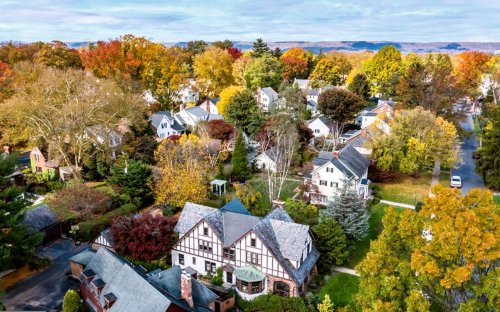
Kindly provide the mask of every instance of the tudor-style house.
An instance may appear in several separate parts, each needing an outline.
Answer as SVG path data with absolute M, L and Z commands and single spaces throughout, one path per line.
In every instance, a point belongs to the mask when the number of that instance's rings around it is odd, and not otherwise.
M 366 198 L 368 195 L 368 189 L 369 181 L 367 177 L 370 161 L 361 154 L 353 147 L 349 145 L 339 151 L 331 152 L 322 151 L 317 157 L 313 159 L 313 170 L 304 177 L 304 183 L 309 184 L 309 195 L 312 203 L 325 205 L 332 201 L 345 182 L 351 181 L 352 186 L 361 198 Z
M 154 127 L 156 131 L 158 139 L 163 139 L 168 137 L 172 135 L 179 135 L 183 133 L 186 129 L 178 122 L 176 118 L 173 117 L 170 111 L 161 111 L 154 113 L 150 116 L 150 120 L 152 127 Z
M 258 88 L 257 92 L 256 97 L 257 102 L 262 111 L 268 111 L 272 108 L 274 104 L 278 99 L 278 94 L 273 88 L 269 87 L 264 87 L 266 88 Z
M 320 256 L 313 244 L 309 226 L 295 223 L 282 208 L 276 208 L 263 218 L 252 216 L 238 199 L 234 199 L 221 208 L 217 209 L 188 202 L 185 205 L 175 229 L 180 238 L 171 251 L 172 264 L 189 271 L 193 270 L 202 275 L 213 274 L 221 267 L 223 271 L 224 286 L 234 288 L 244 299 L 252 299 L 269 291 L 279 295 L 293 297 L 305 294 L 308 282 L 316 272 L 316 262 Z

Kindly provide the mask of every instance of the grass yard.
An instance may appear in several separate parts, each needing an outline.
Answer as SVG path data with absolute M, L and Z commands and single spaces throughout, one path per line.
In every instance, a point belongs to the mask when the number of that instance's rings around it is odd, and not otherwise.
M 494 195 L 494 199 L 493 197 L 495 204 L 498 206 L 496 207 L 500 207 L 500 195 Z
M 330 298 L 336 307 L 348 305 L 353 299 L 354 295 L 358 292 L 359 286 L 359 277 L 343 273 L 335 273 L 329 281 L 325 285 L 321 290 L 320 297 L 323 298 L 327 293 L 330 297 Z
M 447 187 L 451 186 L 450 185 L 450 174 L 449 172 L 445 172 L 441 171 L 440 174 L 440 176 L 439 183 Z
M 271 205 L 269 200 L 269 196 L 268 192 L 267 183 L 264 175 L 255 175 L 252 179 L 247 182 L 257 191 L 261 192 L 261 197 L 259 200 L 259 206 L 267 209 L 271 209 Z M 286 180 L 282 189 L 280 197 L 281 200 L 285 200 L 291 198 L 294 194 L 294 190 L 300 185 L 299 181 Z
M 423 201 L 424 197 L 428 195 L 431 183 L 431 173 L 425 173 L 418 178 L 414 178 L 410 176 L 399 176 L 393 181 L 381 183 L 373 183 L 381 188 L 378 194 L 381 198 L 386 200 L 414 205 L 419 201 Z
M 389 206 L 385 204 L 377 204 L 372 206 L 372 210 L 371 215 L 369 222 L 370 227 L 366 238 L 356 243 L 345 266 L 353 269 L 364 259 L 370 248 L 370 241 L 375 240 L 378 236 L 382 229 L 382 219 L 385 213 L 385 211 Z M 405 208 L 394 207 L 392 208 L 399 212 L 403 212 Z

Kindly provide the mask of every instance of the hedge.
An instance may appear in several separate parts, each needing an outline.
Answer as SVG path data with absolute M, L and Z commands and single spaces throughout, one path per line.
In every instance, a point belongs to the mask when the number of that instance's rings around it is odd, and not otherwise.
M 137 212 L 138 208 L 133 204 L 129 203 L 111 211 L 110 211 L 95 219 L 82 222 L 78 223 L 79 230 L 76 235 L 78 240 L 85 241 L 92 241 L 98 236 L 101 231 L 110 226 L 113 218 L 120 215 L 125 215 Z

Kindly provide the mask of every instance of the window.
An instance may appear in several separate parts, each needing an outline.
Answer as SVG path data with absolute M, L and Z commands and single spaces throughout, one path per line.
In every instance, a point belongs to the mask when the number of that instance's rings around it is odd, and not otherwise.
M 256 247 L 256 239 L 255 238 L 251 238 L 250 244 L 252 247 Z
M 232 284 L 233 282 L 232 273 L 230 272 L 226 272 L 226 282 Z
M 203 235 L 208 236 L 208 227 L 204 227 L 203 230 Z
M 36 166 L 35 169 L 37 173 L 41 173 L 42 172 L 42 168 L 38 166 Z
M 260 265 L 261 255 L 259 254 L 247 251 L 246 254 L 246 262 L 257 265 Z
M 216 271 L 216 264 L 212 262 L 208 261 L 205 261 L 205 271 L 208 272 L 215 273 Z
M 252 284 L 252 293 L 257 293 L 261 292 L 261 285 L 262 283 L 257 282 L 257 283 L 255 282 L 253 283 Z
M 331 173 L 335 172 L 334 171 L 334 168 L 328 167 L 326 168 L 326 172 Z
M 336 182 L 330 182 L 330 187 L 337 188 L 338 188 L 338 183 Z
M 34 155 L 35 161 L 40 161 L 40 155 L 39 154 L 36 154 Z
M 177 255 L 179 256 L 179 263 L 180 265 L 184 265 L 185 264 L 184 261 L 184 255 L 182 254 Z
M 203 250 L 201 251 L 212 253 L 212 243 L 207 241 L 201 240 L 199 240 L 199 250 Z
M 310 242 L 309 241 L 308 248 L 308 255 L 311 251 L 312 247 L 312 243 Z
M 327 186 L 327 181 L 325 180 L 320 180 L 319 182 L 320 186 Z
M 196 257 L 192 257 L 192 264 L 195 265 L 196 263 Z
M 236 282 L 236 286 L 239 291 L 242 292 L 249 294 L 254 294 L 261 293 L 263 290 L 263 283 L 262 281 L 250 282 L 242 281 L 237 279 Z
M 320 130 L 318 129 L 314 129 L 314 133 L 320 133 Z
M 235 259 L 235 252 L 234 248 L 223 248 L 223 258 L 228 259 L 234 261 Z

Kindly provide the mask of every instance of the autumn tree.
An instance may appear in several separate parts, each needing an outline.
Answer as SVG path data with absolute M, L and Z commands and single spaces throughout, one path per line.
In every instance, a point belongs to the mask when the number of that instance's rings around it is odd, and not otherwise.
M 391 209 L 387 210 L 382 222 L 383 229 L 377 240 L 371 243 L 370 251 L 367 256 L 356 269 L 361 275 L 360 291 L 356 301 L 362 310 L 407 311 L 493 311 L 498 304 L 500 291 L 497 270 L 499 261 L 500 219 L 491 191 L 474 189 L 463 197 L 459 190 L 447 188 L 438 184 L 432 191 L 435 196 L 425 198 L 422 210 L 418 212 L 407 210 L 403 213 L 398 213 Z
M 239 130 L 235 140 L 234 149 L 231 160 L 232 164 L 232 175 L 234 180 L 241 181 L 245 181 L 245 179 L 249 177 L 249 173 L 247 153 L 247 147 L 243 135 L 243 131 Z
M 257 132 L 260 127 L 262 120 L 261 114 L 255 98 L 252 92 L 247 90 L 245 90 L 236 93 L 231 99 L 225 111 L 225 117 L 229 122 L 245 132 L 253 134 Z
M 243 74 L 243 78 L 248 89 L 255 90 L 259 87 L 271 87 L 277 90 L 281 82 L 282 68 L 282 63 L 269 53 L 266 53 L 261 56 L 253 59 L 250 62 L 246 67 Z
M 328 89 L 320 94 L 318 101 L 318 107 L 321 113 L 323 114 L 331 120 L 330 129 L 334 135 L 333 140 L 334 141 L 333 146 L 335 148 L 339 144 L 340 136 L 343 132 L 345 124 L 353 120 L 358 113 L 365 107 L 366 103 L 356 94 L 342 89 Z
M 361 98 L 367 101 L 371 98 L 369 81 L 368 80 L 367 76 L 364 74 L 359 73 L 354 76 L 354 77 L 351 83 L 349 83 L 348 88 L 349 91 L 356 94 Z
M 319 223 L 312 228 L 316 241 L 315 245 L 320 253 L 320 257 L 318 263 L 318 268 L 320 272 L 327 273 L 329 272 L 332 265 L 342 265 L 348 254 L 346 237 L 343 232 L 341 225 L 331 217 L 323 217 L 320 218 Z
M 331 85 L 335 86 L 339 85 L 343 85 L 347 76 L 352 68 L 352 67 L 345 57 L 341 56 L 342 55 L 329 54 L 319 60 L 309 78 L 311 81 L 311 86 L 315 88 L 319 88 Z
M 296 78 L 302 79 L 307 78 L 308 72 L 308 61 L 306 57 L 305 51 L 301 48 L 291 48 L 281 55 L 279 59 L 283 64 L 283 69 L 282 78 L 288 81 L 292 81 Z
M 174 228 L 177 221 L 172 217 L 165 217 L 159 214 L 154 215 L 151 213 L 143 213 L 140 217 L 130 216 L 119 216 L 113 220 L 111 228 L 117 244 L 117 251 L 122 254 L 130 256 L 136 260 L 147 261 L 156 260 L 168 254 L 175 242 L 175 235 Z
M 241 50 L 237 48 L 233 47 L 230 47 L 226 49 L 228 53 L 232 58 L 234 61 L 240 58 L 243 54 Z
M 135 93 L 125 85 L 119 85 L 112 80 L 104 79 L 98 79 L 81 71 L 73 70 L 62 71 L 54 68 L 39 68 L 35 67 L 30 69 L 34 78 L 18 87 L 16 94 L 3 104 L 3 109 L 0 113 L 0 120 L 11 127 L 13 131 L 30 133 L 32 139 L 36 139 L 48 144 L 56 151 L 63 165 L 70 165 L 74 174 L 78 176 L 78 170 L 82 165 L 82 160 L 89 146 L 93 144 L 99 150 L 109 148 L 108 142 L 100 143 L 97 138 L 99 134 L 105 136 L 111 130 L 118 131 L 118 128 L 128 127 L 133 124 L 143 122 L 145 105 L 139 94 Z
M 456 67 L 456 74 L 458 78 L 458 83 L 465 88 L 470 96 L 475 96 L 479 94 L 479 87 L 481 83 L 483 76 L 486 72 L 488 67 L 488 63 L 491 57 L 491 56 L 483 52 L 477 51 L 466 51 L 458 54 L 458 63 Z
M 233 43 L 231 40 L 227 39 L 226 39 L 222 41 L 216 41 L 212 43 L 212 46 L 219 47 L 217 48 L 223 49 L 227 49 L 232 48 L 234 44 Z
M 208 133 L 211 138 L 216 139 L 223 141 L 227 141 L 231 139 L 233 136 L 235 132 L 235 127 L 223 120 L 212 120 L 207 123 L 207 127 Z
M 371 93 L 374 94 L 381 93 L 386 96 L 394 96 L 402 66 L 402 60 L 401 53 L 395 46 L 384 46 L 371 58 L 363 63 L 363 69 L 370 81 L 371 85 Z
M 262 56 L 264 54 L 269 52 L 270 50 L 267 44 L 262 38 L 258 38 L 252 45 L 253 56 L 257 58 Z
M 256 216 L 265 216 L 269 212 L 267 208 L 259 204 L 261 203 L 258 201 L 262 198 L 262 194 L 248 183 L 244 184 L 240 183 L 233 183 L 233 187 L 235 188 L 235 195 L 252 214 Z M 227 198 L 226 201 L 228 201 L 233 198 Z
M 337 194 L 324 212 L 326 216 L 331 217 L 337 221 L 342 227 L 344 233 L 348 241 L 353 242 L 358 241 L 366 237 L 369 227 L 369 214 L 362 200 L 361 200 L 353 187 L 353 181 L 349 180 L 344 180 L 338 194 Z
M 76 49 L 69 48 L 66 44 L 60 41 L 52 41 L 52 43 L 44 44 L 40 50 L 37 54 L 35 61 L 46 66 L 50 66 L 55 67 L 59 69 L 74 68 L 78 69 L 82 69 L 83 67 L 82 61 L 78 52 Z
M 0 43 L 0 61 L 9 64 L 9 66 L 13 66 L 14 64 L 26 61 L 29 62 L 33 62 L 37 54 L 40 50 L 46 43 L 40 42 L 28 43 L 24 43 L 9 41 Z
M 320 312 L 333 312 L 334 310 L 334 304 L 332 303 L 328 294 L 326 294 L 322 302 L 318 304 L 317 309 Z
M 230 86 L 223 89 L 219 96 L 219 100 L 216 105 L 218 110 L 218 113 L 225 116 L 225 112 L 233 96 L 237 93 L 244 90 L 243 87 L 239 86 Z
M 16 169 L 17 161 L 17 156 L 13 154 L 9 155 L 1 154 L 0 157 L 0 234 L 0 271 L 6 271 L 6 270 L 20 267 L 36 259 L 35 252 L 35 247 L 42 242 L 42 234 L 30 231 L 23 222 L 28 203 L 24 200 L 22 194 L 24 190 L 11 187 L 7 177 L 13 173 Z
M 0 61 L 0 103 L 4 100 L 8 98 L 13 95 L 14 91 L 13 86 L 14 76 L 14 72 L 7 63 Z
M 391 132 L 375 137 L 372 143 L 373 152 L 372 155 L 377 161 L 377 167 L 385 171 L 396 169 L 404 173 L 418 174 L 422 170 L 431 168 L 435 161 L 440 161 L 442 166 L 451 167 L 455 165 L 460 159 L 460 144 L 458 135 L 455 126 L 441 117 L 436 117 L 432 113 L 419 107 L 412 110 L 402 110 L 396 111 L 395 118 L 390 122 Z
M 208 198 L 208 184 L 210 163 L 207 158 L 203 146 L 199 143 L 199 138 L 193 135 L 188 136 L 184 134 L 179 140 L 173 140 L 169 138 L 162 141 L 155 153 L 155 158 L 157 162 L 156 167 L 158 171 L 154 179 L 154 189 L 157 203 L 166 204 L 176 207 L 182 207 L 188 201 L 199 203 Z
M 232 66 L 233 60 L 227 51 L 213 46 L 211 46 L 202 53 L 195 56 L 193 68 L 197 84 L 197 87 L 202 95 L 213 97 L 217 96 L 225 88 L 232 85 L 234 81 L 232 73 Z
M 495 107 L 489 114 L 489 123 L 485 126 L 485 130 L 482 139 L 482 145 L 479 150 L 479 154 L 480 156 L 477 162 L 476 170 L 481 174 L 486 185 L 496 190 L 500 190 L 500 151 L 499 147 L 500 137 L 500 107 Z

